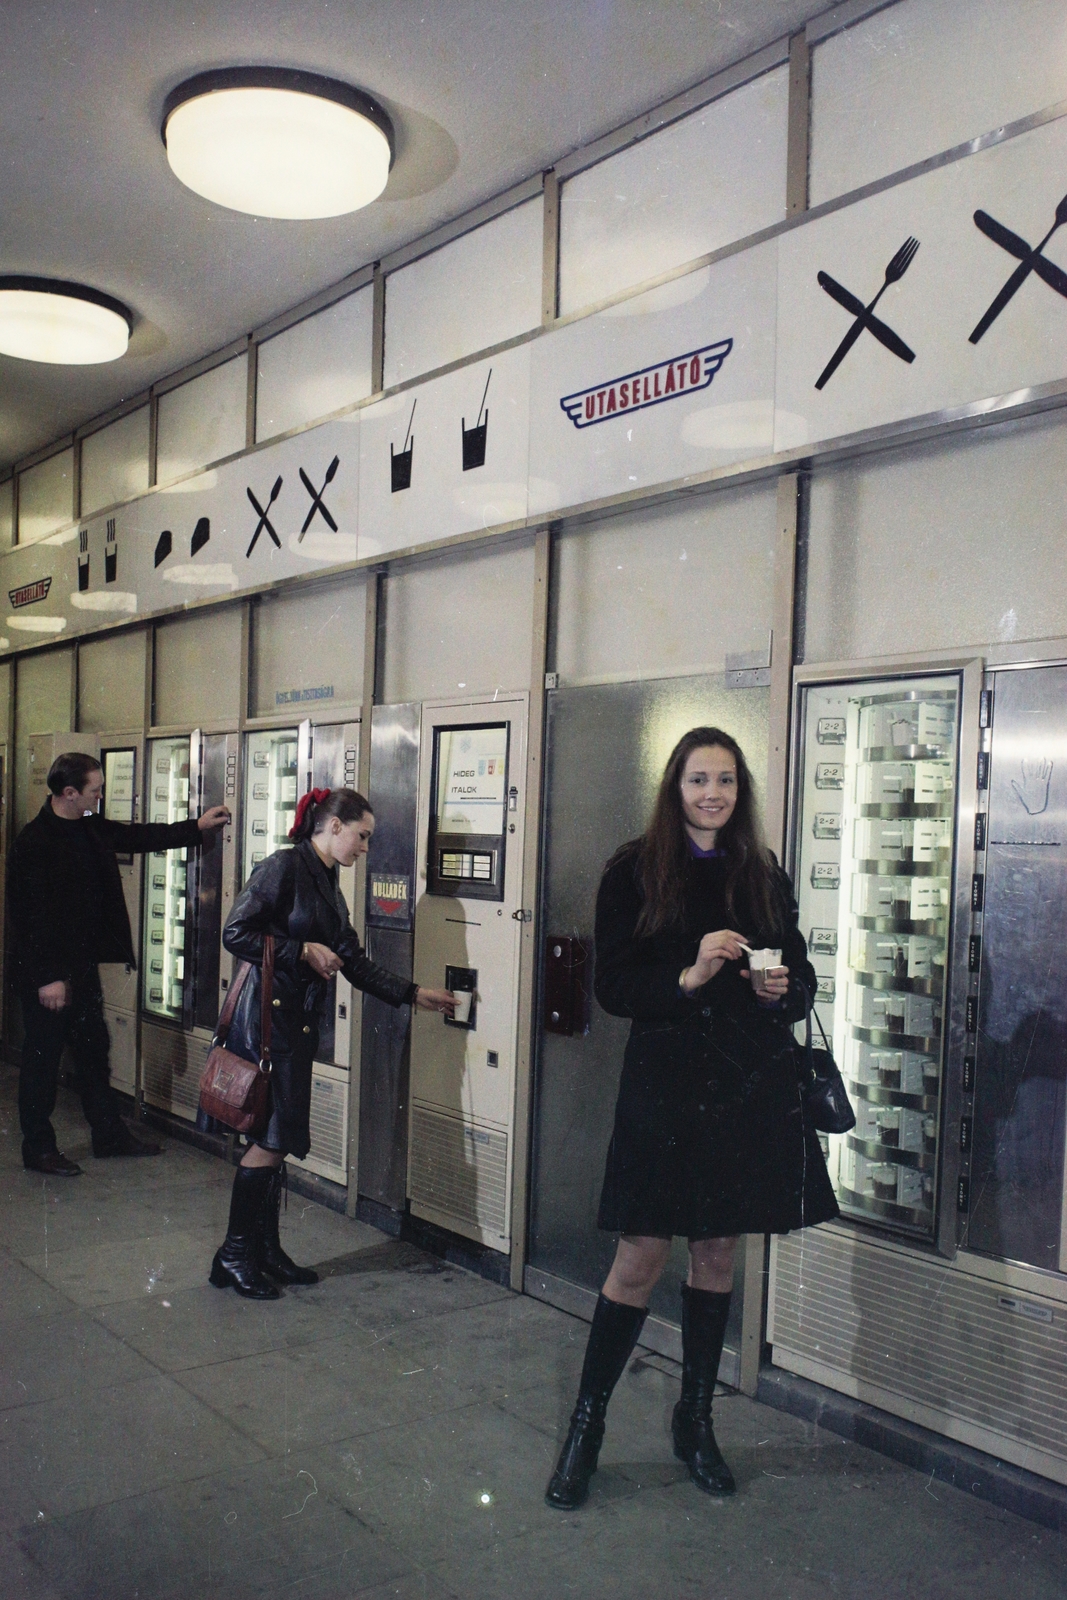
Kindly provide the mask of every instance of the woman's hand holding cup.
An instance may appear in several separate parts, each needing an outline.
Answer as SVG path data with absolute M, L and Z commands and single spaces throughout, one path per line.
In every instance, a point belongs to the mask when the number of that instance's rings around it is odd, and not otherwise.
M 726 961 L 740 960 L 747 948 L 742 935 L 731 930 L 720 930 L 705 935 L 701 941 L 695 962 L 683 972 L 679 985 L 689 995 L 708 982 L 719 972 Z

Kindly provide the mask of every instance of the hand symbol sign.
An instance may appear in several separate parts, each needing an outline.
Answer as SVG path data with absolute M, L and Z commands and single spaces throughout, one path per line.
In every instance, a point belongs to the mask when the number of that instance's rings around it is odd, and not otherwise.
M 1030 817 L 1040 815 L 1047 809 L 1049 798 L 1049 789 L 1053 766 L 1046 758 L 1031 760 L 1023 759 L 1021 763 L 1022 785 L 1012 779 L 1011 788 Z

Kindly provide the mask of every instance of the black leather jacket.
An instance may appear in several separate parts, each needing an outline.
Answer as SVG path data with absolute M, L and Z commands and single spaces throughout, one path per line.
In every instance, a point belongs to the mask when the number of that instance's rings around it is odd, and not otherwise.
M 244 987 L 228 1036 L 228 1048 L 250 1059 L 258 1059 L 260 1030 L 259 997 L 264 934 L 273 933 L 275 942 L 274 1000 L 275 1037 L 273 1054 L 279 1066 L 279 1046 L 284 1054 L 285 1020 L 300 1015 L 305 1023 L 316 1020 L 328 985 L 299 957 L 305 942 L 324 944 L 342 959 L 342 975 L 354 986 L 396 1007 L 413 1001 L 416 985 L 372 963 L 361 948 L 337 880 L 337 871 L 324 865 L 309 840 L 302 841 L 292 848 L 277 851 L 256 869 L 234 905 L 223 932 L 224 947 L 239 959 L 250 961 L 255 969 Z

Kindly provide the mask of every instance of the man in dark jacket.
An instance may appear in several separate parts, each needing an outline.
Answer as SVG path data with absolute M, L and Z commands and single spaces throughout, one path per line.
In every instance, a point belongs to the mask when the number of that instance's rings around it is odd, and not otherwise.
M 20 832 L 11 851 L 8 879 L 24 1026 L 19 1102 L 25 1168 L 54 1175 L 76 1176 L 82 1169 L 59 1151 L 52 1123 L 61 1053 L 69 1045 L 76 1066 L 76 1080 L 97 1157 L 159 1154 L 161 1146 L 137 1139 L 120 1119 L 120 1103 L 110 1084 L 109 1036 L 104 1016 L 98 962 L 136 965 L 128 916 L 115 852 L 138 853 L 200 848 L 206 836 L 230 820 L 225 806 L 212 807 L 197 820 L 168 824 L 127 825 L 105 819 L 99 812 L 104 773 L 94 757 L 75 751 L 57 756 L 46 777 L 50 794 L 40 812 Z

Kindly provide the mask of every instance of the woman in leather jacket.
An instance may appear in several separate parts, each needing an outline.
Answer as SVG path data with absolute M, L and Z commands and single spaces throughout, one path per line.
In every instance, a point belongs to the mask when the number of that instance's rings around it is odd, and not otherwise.
M 597 1303 L 570 1431 L 545 1497 L 551 1507 L 573 1510 L 585 1500 L 602 1441 L 607 1402 L 633 1351 L 674 1236 L 688 1238 L 690 1271 L 682 1289 L 682 1394 L 672 1418 L 673 1447 L 701 1491 L 718 1496 L 734 1493 L 735 1482 L 715 1440 L 711 1417 L 712 1398 L 727 1325 L 738 1235 L 787 1231 L 836 1217 L 837 1207 L 816 1133 L 806 1116 L 798 1082 L 790 1024 L 803 1018 L 816 988 L 788 879 L 761 840 L 751 777 L 738 743 L 719 728 L 699 727 L 682 737 L 668 761 L 646 834 L 622 847 L 605 868 L 597 899 L 595 994 L 604 1011 L 631 1019 L 597 1224 L 619 1236 L 615 1259 Z M 782 966 L 765 969 L 758 993 L 746 957 L 769 946 L 781 951 Z
M 260 995 L 265 934 L 275 938 L 268 1126 L 249 1148 L 235 1174 L 227 1237 L 213 1259 L 209 1282 L 220 1289 L 232 1285 L 243 1297 L 278 1299 L 276 1283 L 309 1284 L 318 1281 L 316 1272 L 296 1265 L 282 1248 L 278 1234 L 283 1162 L 287 1153 L 301 1160 L 309 1152 L 312 1067 L 318 1044 L 319 1017 L 330 979 L 339 971 L 353 986 L 397 1007 L 408 1003 L 436 1012 L 451 1012 L 455 1002 L 450 992 L 425 989 L 376 965 L 363 953 L 338 882 L 338 867 L 350 867 L 367 851 L 375 826 L 369 802 L 354 790 L 313 790 L 301 799 L 290 835 L 295 847 L 278 850 L 256 868 L 234 905 L 223 932 L 224 948 L 253 967 L 243 987 L 226 1039 L 227 1048 L 253 1062 L 260 1059 Z

